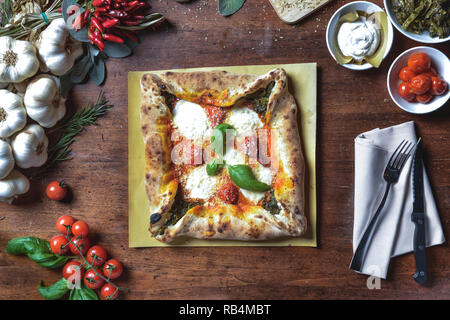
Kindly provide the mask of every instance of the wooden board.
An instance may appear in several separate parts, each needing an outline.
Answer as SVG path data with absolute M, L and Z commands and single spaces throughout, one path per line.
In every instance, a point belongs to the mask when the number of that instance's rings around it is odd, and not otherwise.
M 293 24 L 298 22 L 324 5 L 332 1 L 333 0 L 269 0 L 275 11 L 281 20 L 289 24 Z
M 424 143 L 425 161 L 445 234 L 450 236 L 450 136 L 448 128 L 450 117 L 449 105 L 436 113 L 424 115 L 409 114 L 398 108 L 390 98 L 386 86 L 386 75 L 392 61 L 405 50 L 420 45 L 396 32 L 393 50 L 379 68 L 358 72 L 338 66 L 329 54 L 324 40 L 327 23 L 333 13 L 347 1 L 336 1 L 322 8 L 312 17 L 306 18 L 301 25 L 287 25 L 280 20 L 267 1 L 247 1 L 241 10 L 227 19 L 217 14 L 217 1 L 198 0 L 184 4 L 165 0 L 151 2 L 154 11 L 163 13 L 172 22 L 155 31 L 148 31 L 133 55 L 125 59 L 107 59 L 107 80 L 101 89 L 91 82 L 76 86 L 68 100 L 70 113 L 95 99 L 102 88 L 115 106 L 99 123 L 80 135 L 73 146 L 73 160 L 62 164 L 42 180 L 33 182 L 32 191 L 23 204 L 12 206 L 0 203 L 0 217 L 6 216 L 0 223 L 0 299 L 41 299 L 36 288 L 41 279 L 47 284 L 61 279 L 61 271 L 41 268 L 27 258 L 7 255 L 4 251 L 7 241 L 14 237 L 32 235 L 49 239 L 56 233 L 55 222 L 60 214 L 71 214 L 90 223 L 92 241 L 105 247 L 110 255 L 122 261 L 126 270 L 117 283 L 130 289 L 129 293 L 120 295 L 122 299 L 421 299 L 450 299 L 450 259 L 448 244 L 427 249 L 430 283 L 427 287 L 416 284 L 412 278 L 415 268 L 413 255 L 409 254 L 394 258 L 391 262 L 387 281 L 381 281 L 381 290 L 369 290 L 366 285 L 367 277 L 348 270 L 352 254 L 354 167 L 354 139 L 360 132 L 413 120 Z M 127 75 L 129 71 L 168 69 L 227 65 L 299 63 L 317 61 L 318 101 L 317 130 L 318 248 L 304 247 L 262 248 L 245 247 L 159 248 L 128 248 L 128 119 Z M 70 203 L 53 202 L 42 196 L 46 183 L 55 179 L 64 179 L 72 188 L 74 197 Z M 432 47 L 448 53 L 448 44 L 439 44 Z M 383 5 L 381 0 L 375 0 L 376 5 Z

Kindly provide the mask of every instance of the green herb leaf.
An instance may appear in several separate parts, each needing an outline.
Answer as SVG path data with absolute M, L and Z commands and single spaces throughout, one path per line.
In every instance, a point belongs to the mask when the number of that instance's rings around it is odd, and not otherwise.
M 114 58 L 123 58 L 128 56 L 132 54 L 132 50 L 125 44 L 123 43 L 119 43 L 108 41 L 105 42 L 105 47 L 103 51 L 107 56 Z
M 229 175 L 232 181 L 239 187 L 246 190 L 261 192 L 269 190 L 270 186 L 268 184 L 258 181 L 255 177 L 249 166 L 245 165 L 227 165 Z
M 74 84 L 71 80 L 71 71 L 70 71 L 64 75 L 60 76 L 60 91 L 61 95 L 66 99 L 70 90 L 74 85 Z
M 217 125 L 214 129 L 213 134 L 211 137 L 211 146 L 214 152 L 220 155 L 222 155 L 226 153 L 226 136 L 227 130 L 235 130 L 234 127 L 226 123 L 224 123 Z
M 88 31 L 86 27 L 82 28 L 81 30 L 77 31 L 71 27 L 73 23 L 78 15 L 85 11 L 76 1 L 70 0 L 63 0 L 62 5 L 62 13 L 64 20 L 69 27 L 69 32 L 72 37 L 77 40 L 83 42 L 89 42 Z M 80 10 L 70 16 L 67 14 L 68 10 L 71 6 L 76 6 L 80 8 Z
M 38 286 L 38 290 L 41 296 L 45 299 L 50 300 L 54 300 L 62 298 L 69 290 L 66 279 L 62 278 L 61 279 L 52 285 L 47 287 L 43 286 L 43 282 L 42 280 L 40 281 Z
M 82 282 L 81 285 L 80 290 L 75 288 L 70 291 L 69 300 L 99 300 L 98 296 L 95 291 L 91 289 L 86 287 Z
M 32 260 L 39 264 L 40 266 L 48 268 L 56 268 L 61 266 L 65 264 L 65 263 L 72 258 L 69 256 L 63 256 L 54 254 L 51 250 L 49 242 L 46 240 L 33 237 L 22 237 L 18 238 L 15 238 L 9 241 L 6 247 L 6 252 L 10 254 L 17 255 L 26 255 Z
M 91 79 L 95 84 L 99 86 L 104 82 L 105 78 L 105 65 L 104 60 L 100 57 L 98 56 L 94 58 L 94 63 L 92 69 L 91 69 L 89 74 Z
M 77 84 L 82 82 L 86 77 L 87 74 L 93 65 L 93 63 L 91 59 L 90 54 L 87 54 L 78 60 L 72 69 L 70 79 L 73 83 Z
M 213 176 L 217 174 L 218 172 L 225 164 L 223 160 L 222 159 L 220 164 L 218 160 L 219 159 L 214 159 L 209 163 L 207 164 L 206 169 L 207 173 L 209 176 Z
M 246 0 L 218 0 L 218 7 L 219 13 L 223 16 L 229 16 L 233 14 L 239 10 L 243 5 L 245 1 Z

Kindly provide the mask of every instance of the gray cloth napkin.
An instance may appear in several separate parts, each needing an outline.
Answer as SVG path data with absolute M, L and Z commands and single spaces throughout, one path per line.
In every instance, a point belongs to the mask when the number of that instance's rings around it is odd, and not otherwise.
M 385 182 L 382 176 L 386 165 L 391 155 L 404 138 L 415 143 L 417 139 L 414 127 L 414 123 L 411 121 L 383 129 L 378 128 L 361 134 L 355 138 L 355 174 L 353 252 L 355 251 L 366 227 L 381 201 L 385 188 Z M 398 182 L 393 184 L 382 212 L 382 218 L 378 226 L 369 248 L 361 273 L 376 276 L 385 279 L 391 257 L 413 252 L 413 243 L 414 225 L 411 219 L 411 215 L 413 207 L 412 182 L 411 177 L 413 156 L 411 156 L 403 168 Z M 445 240 L 439 216 L 432 193 L 429 181 L 424 168 L 424 194 L 426 225 L 426 236 L 427 246 L 442 244 Z M 416 270 L 412 265 L 412 272 Z

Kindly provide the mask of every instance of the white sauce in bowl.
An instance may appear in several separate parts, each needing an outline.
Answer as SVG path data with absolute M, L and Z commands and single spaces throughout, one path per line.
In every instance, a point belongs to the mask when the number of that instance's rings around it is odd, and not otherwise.
M 363 19 L 352 22 L 344 22 L 340 27 L 337 36 L 337 40 L 339 48 L 344 56 L 351 56 L 355 61 L 360 62 L 362 61 L 364 57 L 369 57 L 375 53 L 380 43 L 380 31 L 375 23 L 370 20 Z

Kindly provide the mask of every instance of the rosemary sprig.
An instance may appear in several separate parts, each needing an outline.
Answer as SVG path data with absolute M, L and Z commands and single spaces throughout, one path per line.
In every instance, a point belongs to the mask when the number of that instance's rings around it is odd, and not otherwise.
M 62 125 L 49 131 L 48 134 L 61 129 L 61 135 L 58 141 L 48 148 L 48 159 L 45 165 L 39 169 L 39 174 L 48 171 L 60 162 L 73 159 L 70 156 L 70 152 L 72 151 L 71 146 L 75 141 L 75 137 L 83 131 L 86 126 L 92 125 L 96 125 L 96 120 L 101 116 L 105 114 L 107 110 L 111 108 L 112 106 L 106 98 L 103 92 L 100 92 L 96 102 L 94 105 L 89 104 L 84 108 L 78 111 Z
M 11 0 L 4 0 L 5 1 L 0 3 L 1 16 L 0 14 L 1 19 L 1 23 L 0 26 L 3 27 L 8 23 L 12 15 L 12 5 Z

